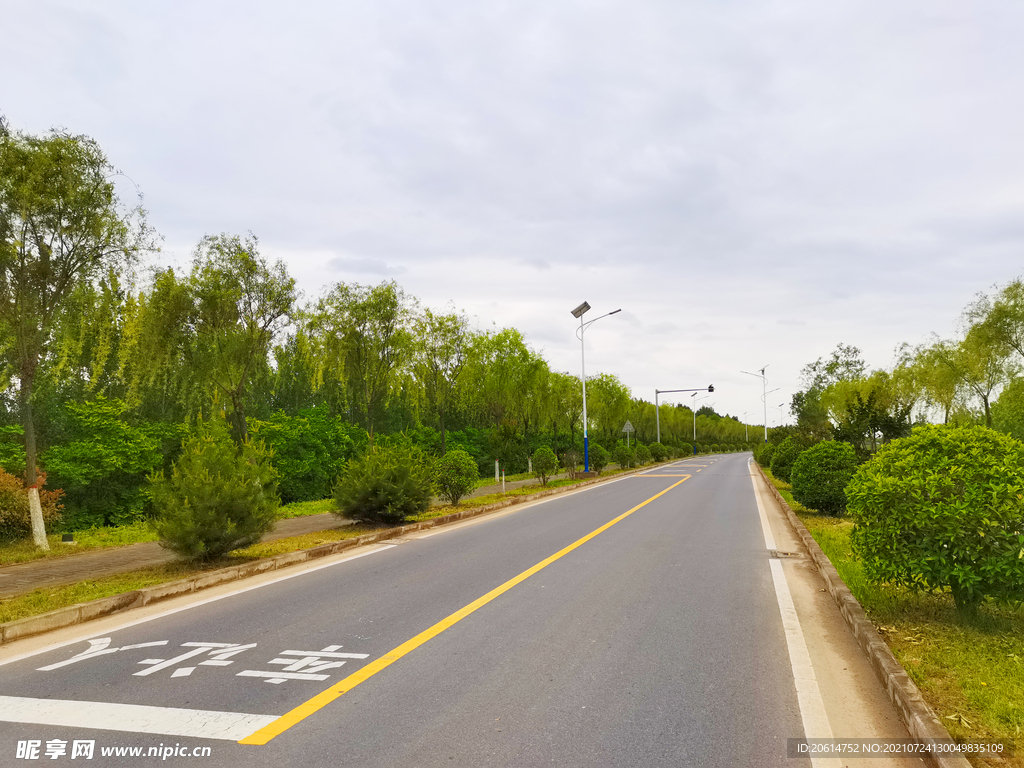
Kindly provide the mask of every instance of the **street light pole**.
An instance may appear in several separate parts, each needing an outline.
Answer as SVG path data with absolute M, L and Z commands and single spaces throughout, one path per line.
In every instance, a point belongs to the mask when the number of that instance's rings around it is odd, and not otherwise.
M 767 430 L 767 425 L 766 380 L 765 371 L 768 366 L 767 363 L 760 371 L 760 373 L 753 373 L 742 371 L 741 372 L 749 375 L 756 376 L 762 379 L 763 389 L 762 399 L 764 406 L 764 442 L 768 443 Z
M 655 390 L 657 442 L 660 442 L 660 419 L 658 399 L 658 395 L 662 393 L 693 392 L 692 397 L 695 397 L 697 392 L 707 391 L 708 392 L 714 392 L 714 385 L 710 385 L 706 388 L 666 390 Z
M 701 398 L 692 400 L 691 409 L 693 416 L 693 439 L 696 443 L 696 412 L 695 403 L 704 399 L 708 399 L 710 395 Z M 697 393 L 705 390 L 697 390 L 690 398 L 696 398 Z M 713 387 L 709 387 L 707 391 L 714 392 Z
M 617 309 L 588 322 L 583 323 L 583 314 L 592 307 L 585 301 L 571 312 L 574 316 L 580 319 L 580 326 L 576 334 L 581 342 L 582 391 L 583 395 L 583 426 L 584 448 L 584 472 L 589 472 L 589 450 L 588 427 L 586 400 L 585 351 L 584 338 L 585 329 L 601 318 L 618 313 L 622 309 Z

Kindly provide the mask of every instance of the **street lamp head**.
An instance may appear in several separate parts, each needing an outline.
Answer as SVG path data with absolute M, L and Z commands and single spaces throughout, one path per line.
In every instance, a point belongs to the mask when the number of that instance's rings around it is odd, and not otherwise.
M 709 393 L 713 393 L 715 391 L 713 385 L 709 385 L 707 389 L 707 390 Z
M 617 309 L 607 314 L 612 315 L 621 312 L 621 308 L 619 309 Z
M 573 317 L 579 318 L 587 311 L 591 309 L 591 307 L 588 302 L 585 301 L 572 311 Z

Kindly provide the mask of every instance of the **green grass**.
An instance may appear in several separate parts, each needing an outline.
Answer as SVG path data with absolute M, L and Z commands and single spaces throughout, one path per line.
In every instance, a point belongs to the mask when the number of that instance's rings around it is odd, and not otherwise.
M 1024 726 L 1024 607 L 987 601 L 976 616 L 965 616 L 957 611 L 948 593 L 914 593 L 904 588 L 870 582 L 849 543 L 853 524 L 849 519 L 826 517 L 793 502 L 789 486 L 766 473 L 821 547 L 933 709 L 954 738 L 969 740 L 1008 740 L 1020 743 Z M 1024 766 L 1024 748 L 1019 753 L 999 765 Z M 974 765 L 987 765 L 983 761 L 972 759 Z

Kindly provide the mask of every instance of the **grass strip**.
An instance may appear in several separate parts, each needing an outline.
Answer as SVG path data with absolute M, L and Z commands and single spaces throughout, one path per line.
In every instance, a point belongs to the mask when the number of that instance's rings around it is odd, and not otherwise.
M 1007 740 L 1020 744 L 1021 750 L 1002 762 L 988 762 L 972 756 L 971 763 L 980 766 L 1024 766 L 1024 743 L 1020 740 L 1024 723 L 1024 606 L 986 601 L 975 618 L 957 612 L 949 592 L 936 593 L 915 593 L 905 588 L 871 582 L 864 573 L 863 564 L 852 551 L 850 536 L 854 523 L 848 519 L 824 516 L 793 501 L 790 485 L 775 478 L 765 472 L 818 543 L 936 714 L 955 739 L 973 741 Z

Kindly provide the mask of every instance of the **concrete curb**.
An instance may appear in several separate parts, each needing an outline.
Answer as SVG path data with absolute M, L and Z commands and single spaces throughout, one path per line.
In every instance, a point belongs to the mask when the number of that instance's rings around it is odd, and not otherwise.
M 758 464 L 754 464 L 801 539 L 847 623 L 912 737 L 922 742 L 941 741 L 952 741 L 952 737 L 924 699 L 919 689 L 898 661 L 826 555 Z M 937 756 L 924 759 L 937 768 L 971 768 L 971 764 L 965 757 Z
M 155 585 L 138 590 L 61 608 L 53 611 L 0 624 L 0 645 L 21 639 L 72 626 L 94 619 L 148 605 L 174 597 L 327 556 L 363 545 L 381 542 L 408 534 L 490 513 L 521 503 L 547 497 L 647 471 L 648 467 L 600 478 L 591 479 L 569 486 L 551 489 L 523 496 L 518 496 L 484 506 L 467 509 L 434 519 L 383 530 L 305 550 L 300 550 L 208 572 L 194 577 Z

